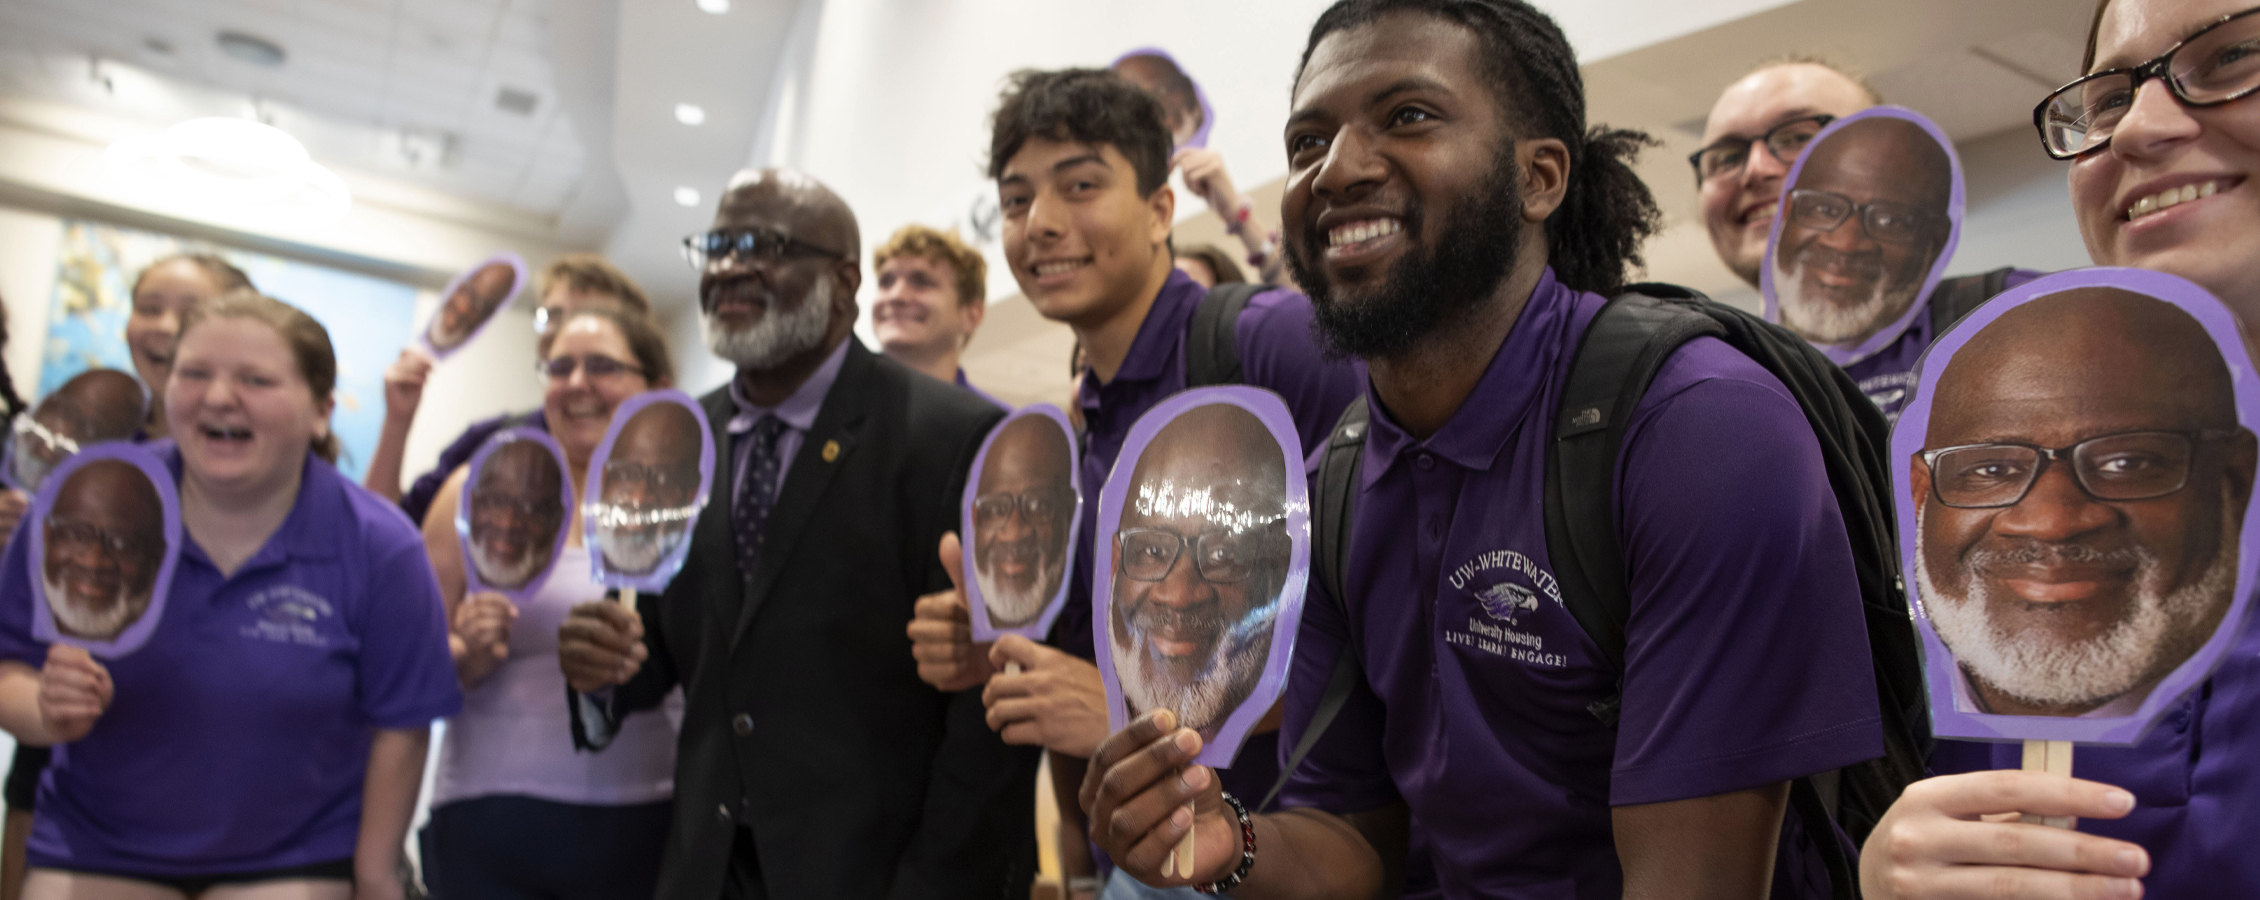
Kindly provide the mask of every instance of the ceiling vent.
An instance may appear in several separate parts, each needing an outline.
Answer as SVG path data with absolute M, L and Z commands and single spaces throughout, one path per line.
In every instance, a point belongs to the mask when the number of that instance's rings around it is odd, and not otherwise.
M 287 55 L 281 46 L 267 39 L 236 31 L 221 31 L 216 37 L 216 43 L 225 55 L 243 62 L 267 68 L 279 67 L 287 60 Z
M 507 86 L 498 88 L 495 100 L 495 106 L 502 111 L 521 116 L 533 116 L 539 102 L 539 94 L 524 89 Z

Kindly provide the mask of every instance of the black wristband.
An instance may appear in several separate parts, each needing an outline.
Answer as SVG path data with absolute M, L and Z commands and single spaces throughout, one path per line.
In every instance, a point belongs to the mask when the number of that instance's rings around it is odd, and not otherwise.
M 1220 792 L 1222 799 L 1235 811 L 1243 840 L 1243 850 L 1240 864 L 1223 879 L 1204 885 L 1194 885 L 1196 892 L 1206 895 L 1227 892 L 1239 886 L 1251 871 L 1256 851 L 1256 838 L 1250 813 L 1241 801 L 1228 792 Z

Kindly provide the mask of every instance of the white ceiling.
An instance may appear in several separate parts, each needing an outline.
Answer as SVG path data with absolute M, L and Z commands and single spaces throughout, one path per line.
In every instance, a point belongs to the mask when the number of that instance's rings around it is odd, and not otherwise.
M 195 115 L 256 115 L 290 131 L 324 164 L 376 173 L 451 194 L 546 216 L 559 215 L 572 201 L 586 164 L 584 150 L 558 100 L 544 0 L 0 0 L 0 95 L 55 102 L 137 121 L 152 130 Z M 284 49 L 286 61 L 269 69 L 224 55 L 215 41 L 221 31 L 237 31 L 270 41 Z M 523 113 L 497 105 L 506 91 L 533 102 Z

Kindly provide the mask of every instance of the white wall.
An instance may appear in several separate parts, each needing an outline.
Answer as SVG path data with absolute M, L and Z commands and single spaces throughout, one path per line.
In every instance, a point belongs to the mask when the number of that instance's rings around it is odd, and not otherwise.
M 1970 274 L 2005 265 L 2052 271 L 2092 265 L 2077 226 L 2068 193 L 2066 164 L 2047 158 L 2032 130 L 2024 127 L 1957 146 L 1965 171 L 1967 205 L 1961 239 L 1950 271 Z

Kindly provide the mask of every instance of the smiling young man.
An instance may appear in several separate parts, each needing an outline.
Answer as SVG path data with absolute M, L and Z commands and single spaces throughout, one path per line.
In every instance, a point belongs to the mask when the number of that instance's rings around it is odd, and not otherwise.
M 1165 712 L 1143 717 L 1099 747 L 1080 796 L 1104 850 L 1142 881 L 1227 888 L 1236 898 L 1383 896 L 1415 830 L 1425 835 L 1444 897 L 1814 897 L 1828 894 L 1815 839 L 1783 815 L 1792 780 L 1881 755 L 1883 743 L 1851 549 L 1816 439 L 1799 404 L 1767 370 L 1713 337 L 1690 340 L 1669 356 L 1631 415 L 1613 481 L 1630 605 L 1621 667 L 1608 659 L 1565 605 L 1541 517 L 1559 395 L 1580 341 L 1657 226 L 1656 204 L 1629 166 L 1644 136 L 1586 125 L 1576 56 L 1548 17 L 1516 0 L 1344 0 L 1319 17 L 1295 82 L 1285 140 L 1291 168 L 1282 211 L 1297 282 L 1311 288 L 1324 341 L 1370 366 L 1369 411 L 1340 603 L 1320 596 L 1305 604 L 1280 740 L 1293 744 L 1313 719 L 1338 654 L 1355 653 L 1363 674 L 1282 795 L 1285 811 L 1244 820 L 1225 802 L 1217 772 L 1189 764 L 1202 739 Z M 1197 844 L 1192 878 L 1162 876 L 1162 858 L 1191 828 Z M 1594 710 L 1620 697 L 1613 723 Z
M 1086 492 L 1104 484 L 1136 420 L 1160 401 L 1188 386 L 1189 341 L 1205 290 L 1174 266 L 1169 243 L 1176 201 L 1167 181 L 1171 138 L 1159 100 L 1126 79 L 1107 70 L 1074 69 L 1018 74 L 1007 88 L 994 119 L 989 172 L 998 182 L 1006 256 L 1016 280 L 1041 315 L 1070 326 L 1084 349 L 1080 409 L 1087 427 L 1080 472 Z M 1097 503 L 1086 501 L 1068 600 L 1054 627 L 1052 647 L 1008 636 L 991 648 L 971 645 L 963 601 L 954 591 L 923 598 L 910 630 L 923 679 L 947 690 L 986 683 L 989 721 L 1009 743 L 1040 744 L 1052 750 L 1055 777 L 1070 794 L 1086 757 L 1105 735 L 1107 716 L 1093 648 L 1091 582 Z M 1244 383 L 1279 393 L 1293 413 L 1306 452 L 1318 446 L 1363 381 L 1352 362 L 1323 359 L 1312 332 L 1313 311 L 1309 299 L 1285 289 L 1254 294 L 1231 328 Z M 1258 795 L 1276 776 L 1275 731 L 1250 737 L 1230 776 Z M 1022 665 L 1021 673 L 991 675 L 1009 662 Z M 1062 811 L 1076 818 L 1071 799 Z
M 879 292 L 871 310 L 874 333 L 886 355 L 915 370 L 970 390 L 997 403 L 968 382 L 958 359 L 985 317 L 986 262 L 980 253 L 951 233 L 912 223 L 898 230 L 873 255 L 873 266 Z

